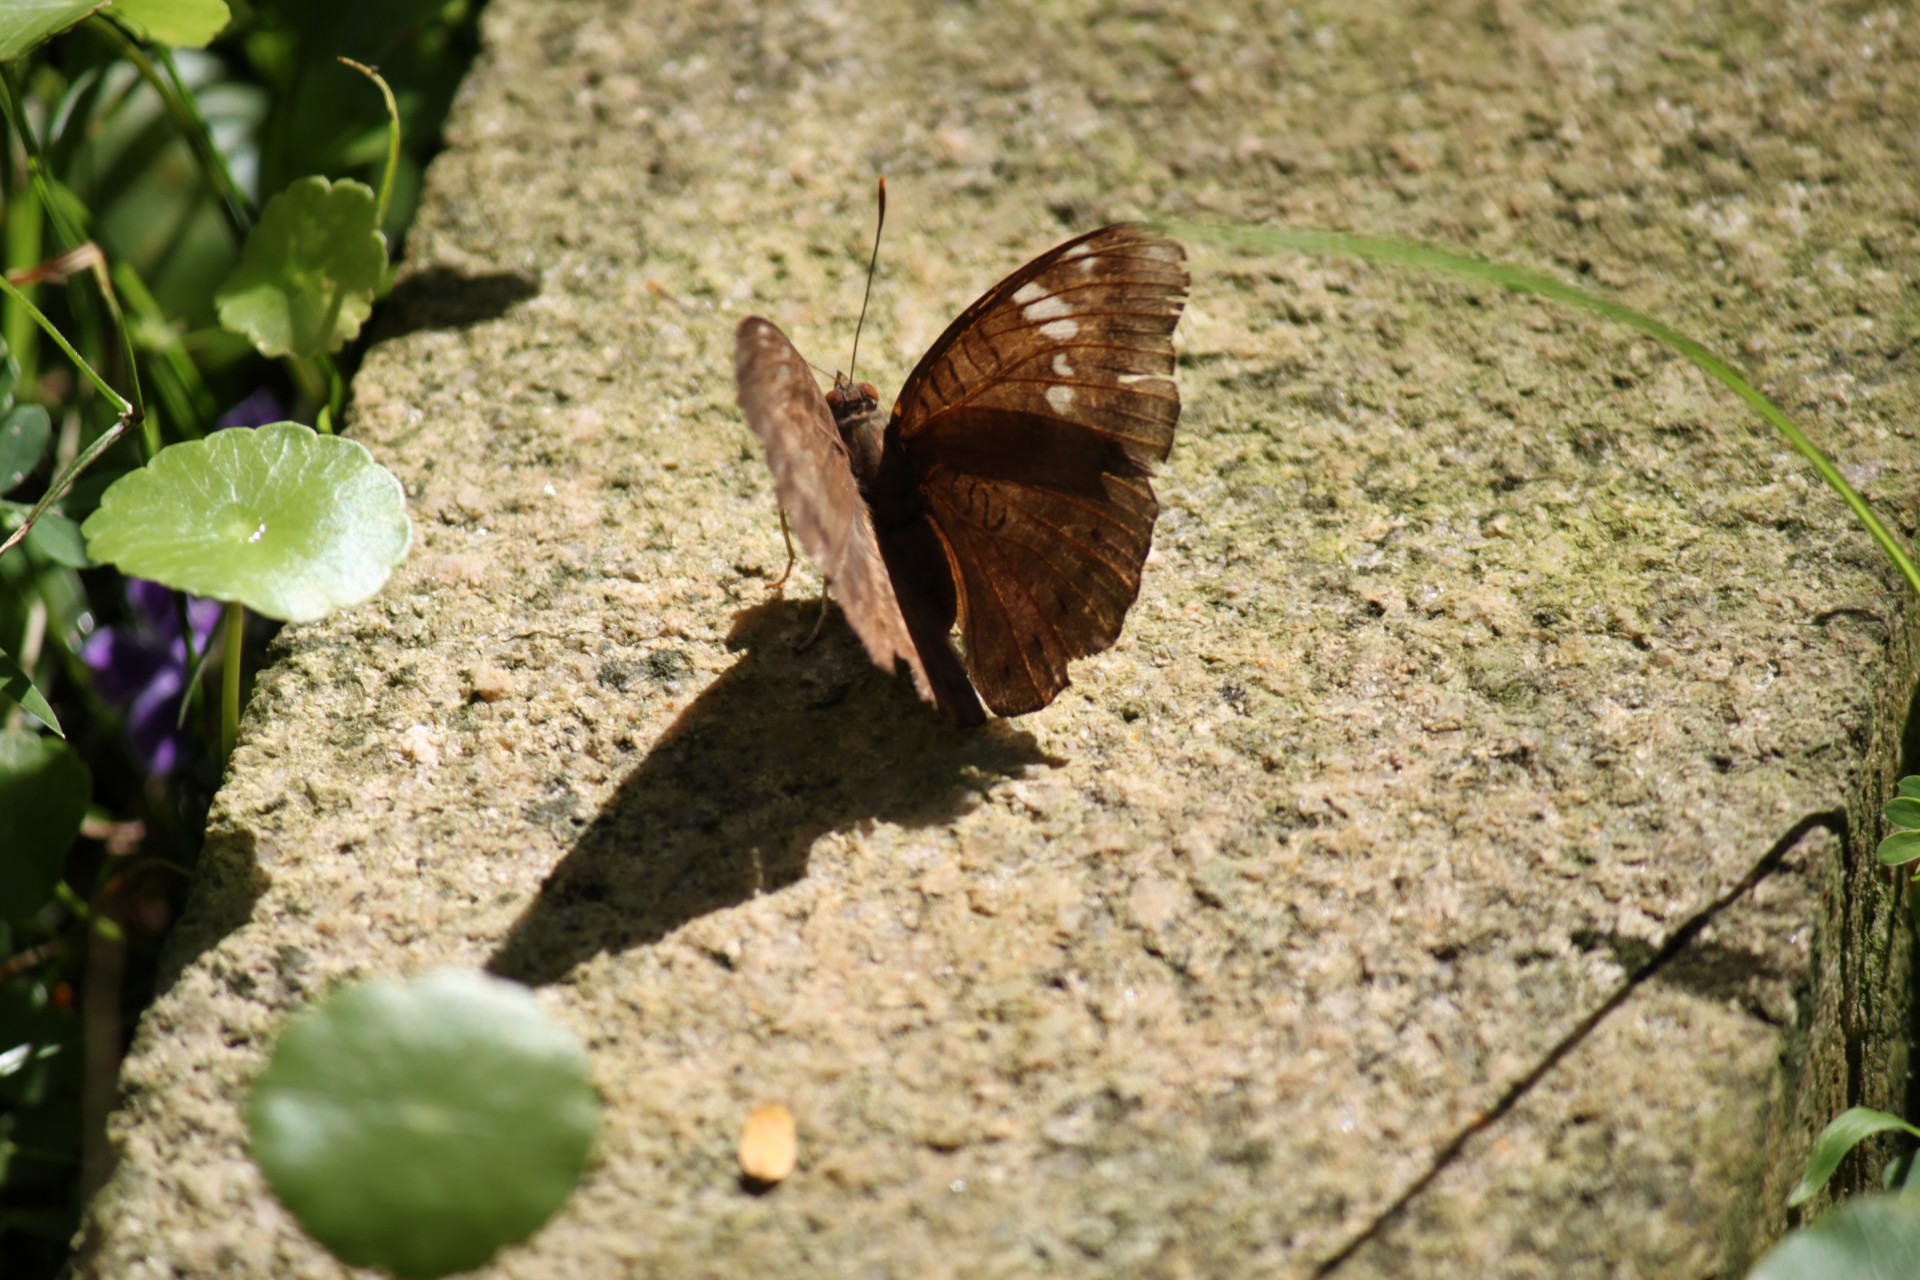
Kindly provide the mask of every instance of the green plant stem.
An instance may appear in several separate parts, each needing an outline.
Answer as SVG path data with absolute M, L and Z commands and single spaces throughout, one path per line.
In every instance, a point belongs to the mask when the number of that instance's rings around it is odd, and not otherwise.
M 216 405 L 184 344 L 146 284 L 127 262 L 116 263 L 111 271 L 116 288 L 149 335 L 150 372 L 156 397 L 181 426 L 197 435 L 203 433 L 216 412 Z
M 64 207 L 54 196 L 38 140 L 29 125 L 18 85 L 18 62 L 0 64 L 0 107 L 14 131 L 20 138 L 27 157 L 30 180 L 48 216 L 52 220 L 65 248 L 72 248 L 84 242 L 85 237 L 66 215 Z
M 20 138 L 26 152 L 32 183 L 48 216 L 61 239 L 63 253 L 89 243 L 79 227 L 73 224 L 56 198 L 39 143 L 28 123 L 18 87 L 16 63 L 0 64 L 0 108 Z M 144 404 L 132 339 L 106 269 L 97 263 L 94 272 L 122 344 L 134 405 L 140 406 L 134 421 L 145 421 Z M 72 358 L 79 362 L 71 347 L 36 309 L 34 315 Z M 145 442 L 149 458 L 159 447 L 157 430 L 148 429 Z M 126 403 L 108 389 L 108 396 L 123 407 Z M 24 301 L 23 296 L 9 286 L 9 295 Z M 95 377 L 95 384 L 106 390 L 104 382 Z M 123 417 L 128 413 L 124 406 L 120 411 Z
M 29 512 L 23 521 L 0 545 L 0 557 L 23 539 L 42 515 L 65 496 L 75 480 L 96 460 L 117 442 L 133 423 L 132 414 L 120 418 L 75 457 L 66 469 L 59 475 Z
M 377 198 L 376 227 L 384 227 L 399 160 L 401 141 L 401 126 L 396 100 L 388 84 L 377 70 L 349 58 L 338 57 L 339 62 L 371 79 L 382 94 L 389 119 L 389 137 L 385 169 Z
M 208 128 L 192 93 L 183 80 L 169 50 L 158 51 L 167 76 L 134 38 L 105 14 L 97 14 L 86 22 L 86 29 L 112 48 L 114 53 L 132 65 L 157 96 L 176 129 L 187 142 L 210 187 L 218 195 L 221 210 L 236 240 L 243 243 L 252 223 L 251 206 L 234 179 L 223 157 L 212 142 Z
M 1728 364 L 1700 344 L 1665 325 L 1620 304 L 1546 276 L 1412 242 L 1318 230 L 1295 231 L 1172 221 L 1160 224 L 1168 230 L 1195 240 L 1210 240 L 1263 250 L 1281 249 L 1320 254 L 1341 254 L 1423 268 L 1573 305 L 1632 328 L 1673 349 L 1744 400 L 1795 449 L 1834 490 L 1889 557 L 1915 594 L 1920 597 L 1920 571 L 1891 533 L 1837 469 L 1778 408 Z
M 240 707 L 242 651 L 245 609 L 237 600 L 226 603 L 223 649 L 221 724 L 221 758 L 224 764 L 229 761 L 236 747 Z
M 78 353 L 49 319 L 13 284 L 0 275 L 0 291 L 28 312 L 94 386 L 109 400 L 122 417 L 131 417 L 138 412 L 135 404 L 119 394 Z
M 120 941 L 125 937 L 116 922 L 103 913 L 98 911 L 65 881 L 56 882 L 55 893 L 56 900 L 101 936 L 112 941 Z
M 301 398 L 318 408 L 329 406 L 331 400 L 324 375 L 311 360 L 297 356 L 287 356 L 284 363 Z
M 8 199 L 4 210 L 7 248 L 6 266 L 26 267 L 39 262 L 42 254 L 44 214 L 39 201 L 31 199 Z M 29 312 L 9 300 L 4 319 L 4 338 L 19 367 L 19 386 L 31 388 L 38 381 L 37 344 L 32 341 L 33 318 Z M 23 290 L 23 296 L 31 297 L 30 287 Z

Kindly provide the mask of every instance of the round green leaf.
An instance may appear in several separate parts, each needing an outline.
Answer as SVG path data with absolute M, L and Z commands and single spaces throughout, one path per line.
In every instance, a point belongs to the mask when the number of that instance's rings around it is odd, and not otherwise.
M 110 488 L 83 527 L 93 559 L 115 565 L 127 576 L 148 579 L 194 595 L 241 603 L 261 614 L 289 621 L 309 621 L 372 597 L 404 556 L 412 536 L 399 481 L 356 442 L 288 422 L 253 429 L 232 429 L 161 450 L 147 467 L 127 474 Z
M 1902 1193 L 1858 1196 L 1841 1204 L 1810 1227 L 1790 1234 L 1750 1272 L 1747 1280 L 1912 1280 L 1920 1266 L 1920 1196 Z
M 1898 832 L 1883 839 L 1877 849 L 1878 860 L 1885 865 L 1899 866 L 1920 858 L 1920 831 L 1909 830 Z
M 114 0 L 111 13 L 149 41 L 169 46 L 199 48 L 204 46 L 227 25 L 230 15 L 224 0 Z
M 13 408 L 0 420 L 0 495 L 8 492 L 20 484 L 36 466 L 45 452 L 50 436 L 51 424 L 47 411 L 39 405 L 21 405 Z
M 1920 828 L 1920 799 L 1903 795 L 1892 800 L 1884 806 L 1885 817 L 1893 825 L 1909 828 Z
M 316 1239 L 351 1265 L 379 1267 L 405 1277 L 435 1277 L 479 1266 L 502 1246 L 528 1237 L 565 1201 L 585 1168 L 599 1111 L 579 1040 L 549 1017 L 526 988 L 473 971 L 441 970 L 407 983 L 380 980 L 335 995 L 288 1027 L 252 1095 L 249 1118 L 253 1154 L 276 1195 Z
M 60 878 L 63 858 L 79 829 L 90 794 L 90 773 L 81 758 L 63 742 L 22 730 L 0 731 L 0 917 L 17 917 L 35 912 L 50 900 Z
M 377 207 L 374 192 L 362 183 L 311 176 L 296 181 L 269 200 L 244 245 L 241 260 L 215 294 L 221 325 L 247 337 L 268 357 L 291 355 L 307 358 L 337 350 L 359 332 L 386 272 L 386 243 L 376 224 Z

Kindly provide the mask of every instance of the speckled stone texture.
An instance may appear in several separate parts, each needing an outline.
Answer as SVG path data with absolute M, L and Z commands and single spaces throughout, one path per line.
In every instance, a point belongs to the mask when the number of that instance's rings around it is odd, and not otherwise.
M 354 396 L 351 430 L 407 482 L 419 535 L 410 563 L 376 602 L 284 634 L 255 694 L 168 979 L 125 1063 L 120 1167 L 90 1214 L 83 1272 L 94 1277 L 339 1275 L 269 1198 L 246 1156 L 240 1108 L 279 1028 L 330 983 L 454 962 L 521 978 L 586 1039 L 608 1112 L 596 1164 L 560 1216 L 486 1272 L 506 1276 L 1731 1276 L 1786 1223 L 1781 1200 L 1815 1130 L 1849 1102 L 1899 1107 L 1908 943 L 1893 878 L 1870 857 L 1914 678 L 1906 588 L 1835 497 L 1736 399 L 1645 339 L 1555 306 L 1353 261 L 1193 249 L 1194 294 L 1179 333 L 1184 414 L 1142 594 L 1121 640 L 1044 713 L 960 734 L 869 667 L 837 617 L 807 652 L 817 577 L 768 593 L 785 560 L 766 471 L 732 402 L 731 329 L 749 311 L 772 316 L 824 370 L 845 363 L 882 172 L 893 201 L 859 372 L 890 392 L 950 317 L 1002 274 L 1074 231 L 1129 215 L 1330 227 L 1418 238 L 1556 274 L 1663 317 L 1745 366 L 1903 531 L 1915 509 L 1920 25 L 1901 5 L 1347 4 L 491 3 L 485 40 Z M 800 1124 L 799 1171 L 768 1195 L 742 1191 L 733 1159 L 740 1123 L 763 1101 L 789 1105 Z

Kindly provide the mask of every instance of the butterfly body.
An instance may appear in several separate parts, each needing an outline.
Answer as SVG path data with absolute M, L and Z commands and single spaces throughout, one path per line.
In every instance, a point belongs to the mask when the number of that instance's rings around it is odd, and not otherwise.
M 764 442 L 780 502 L 873 660 L 887 671 L 906 665 L 921 696 L 968 725 L 985 720 L 983 705 L 1004 716 L 1038 710 L 1069 684 L 1067 663 L 1111 646 L 1136 595 L 1157 512 L 1150 467 L 1168 456 L 1179 411 L 1171 338 L 1188 282 L 1179 245 L 1144 228 L 1122 223 L 1067 241 L 1013 273 L 959 316 L 917 365 L 883 424 L 875 389 L 840 378 L 825 397 L 785 334 L 758 316 L 742 322 L 736 338 L 736 374 L 749 425 Z M 965 659 L 951 642 L 958 624 Z

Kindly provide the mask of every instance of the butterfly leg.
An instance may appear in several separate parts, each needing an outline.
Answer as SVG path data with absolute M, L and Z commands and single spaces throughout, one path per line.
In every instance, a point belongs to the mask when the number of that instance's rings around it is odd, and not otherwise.
M 787 551 L 787 563 L 780 577 L 769 585 L 770 592 L 780 592 L 790 575 L 796 561 L 796 553 L 792 539 L 790 526 L 785 510 L 781 507 L 780 512 L 781 528 Z
M 828 594 L 823 590 L 821 597 L 821 607 L 813 627 L 807 637 L 793 648 L 796 653 L 806 651 L 816 642 L 821 632 L 828 612 L 829 598 Z

